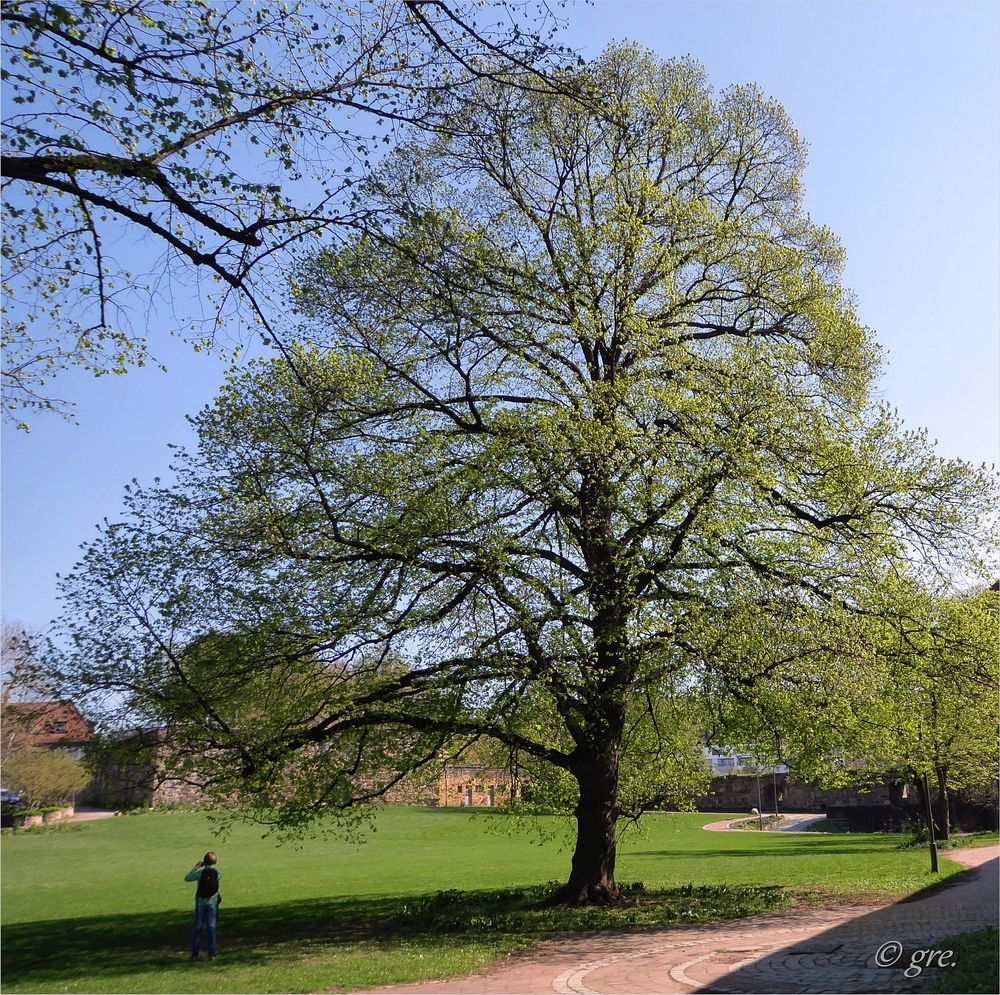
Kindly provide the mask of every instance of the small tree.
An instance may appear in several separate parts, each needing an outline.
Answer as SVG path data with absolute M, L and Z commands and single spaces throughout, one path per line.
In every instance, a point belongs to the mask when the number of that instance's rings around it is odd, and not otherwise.
M 793 674 L 780 662 L 796 653 L 797 635 L 758 619 L 751 634 L 731 629 L 716 642 L 714 651 L 728 657 L 735 643 L 755 659 L 773 661 L 760 670 L 752 691 L 721 669 L 707 684 L 712 713 L 730 741 L 750 749 L 771 763 L 793 758 L 796 774 L 832 785 L 869 785 L 889 779 L 914 785 L 921 803 L 920 818 L 925 818 L 928 779 L 936 832 L 944 840 L 950 835 L 950 798 L 955 790 L 974 791 L 995 787 L 999 760 L 996 733 L 1000 672 L 997 647 L 998 602 L 995 590 L 976 594 L 932 593 L 929 572 L 921 576 L 898 567 L 859 591 L 848 611 L 827 611 L 820 631 L 809 636 L 811 645 L 826 647 L 808 672 Z
M 90 779 L 83 763 L 75 759 L 66 751 L 29 747 L 6 757 L 3 763 L 3 776 L 5 785 L 17 792 L 32 807 L 62 804 L 70 802 L 74 795 L 86 787 Z
M 922 800 L 926 801 L 925 776 L 931 787 L 935 828 L 939 838 L 948 839 L 951 833 L 951 796 L 956 790 L 985 788 L 996 783 L 1000 758 L 997 735 L 1000 671 L 997 643 L 998 621 L 998 597 L 992 590 L 965 597 L 936 597 L 912 588 L 907 593 L 909 610 L 886 634 L 886 665 L 891 676 L 892 730 L 895 735 L 890 746 L 903 772 L 916 786 Z

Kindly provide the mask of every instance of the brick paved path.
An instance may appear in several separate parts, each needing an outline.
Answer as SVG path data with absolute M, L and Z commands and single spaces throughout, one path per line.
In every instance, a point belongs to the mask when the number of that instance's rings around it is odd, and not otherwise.
M 936 940 L 997 924 L 999 847 L 952 851 L 947 857 L 971 869 L 956 882 L 925 895 L 899 902 L 796 910 L 685 929 L 667 929 L 580 936 L 549 941 L 478 974 L 442 982 L 427 982 L 391 990 L 400 993 L 551 993 L 589 995 L 638 995 L 642 993 L 819 993 L 896 992 L 908 990 L 915 982 L 903 976 L 915 950 L 935 947 Z M 881 945 L 896 940 L 903 946 L 897 963 L 880 968 L 874 958 Z

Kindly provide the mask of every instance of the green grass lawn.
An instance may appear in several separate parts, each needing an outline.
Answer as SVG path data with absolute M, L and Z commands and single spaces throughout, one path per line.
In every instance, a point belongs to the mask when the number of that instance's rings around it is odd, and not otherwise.
M 461 973 L 557 930 L 701 921 L 751 913 L 794 900 L 913 892 L 932 882 L 925 852 L 899 848 L 900 837 L 855 834 L 834 836 L 704 832 L 702 824 L 725 816 L 690 814 L 650 816 L 641 832 L 629 831 L 623 840 L 618 865 L 619 882 L 644 882 L 638 905 L 609 912 L 594 909 L 562 915 L 540 907 L 544 883 L 566 878 L 570 854 L 566 838 L 545 840 L 528 831 L 497 831 L 508 822 L 499 813 L 389 808 L 379 812 L 374 833 L 363 845 L 322 837 L 280 847 L 251 826 L 239 826 L 221 840 L 205 813 L 144 814 L 32 833 L 4 834 L 2 854 L 3 990 L 10 992 L 289 992 L 346 989 Z M 194 887 L 182 877 L 207 849 L 217 849 L 223 873 L 219 960 L 189 964 L 186 959 Z M 958 866 L 942 858 L 943 877 L 958 872 Z M 437 895 L 451 890 L 479 894 Z
M 934 943 L 935 950 L 950 950 L 952 967 L 937 971 L 931 992 L 946 995 L 992 995 L 1000 990 L 1000 963 L 998 957 L 1000 937 L 996 928 L 964 934 Z

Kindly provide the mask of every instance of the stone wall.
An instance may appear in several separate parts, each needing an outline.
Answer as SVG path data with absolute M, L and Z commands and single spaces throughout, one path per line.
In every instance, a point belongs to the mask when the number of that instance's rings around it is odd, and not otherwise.
M 161 755 L 164 748 L 162 732 L 158 729 L 134 734 L 120 741 L 115 751 L 109 751 L 99 765 L 85 798 L 86 803 L 115 808 L 154 807 L 161 805 L 202 805 L 206 797 L 198 785 L 162 777 Z
M 207 796 L 198 784 L 163 777 L 162 755 L 165 745 L 159 732 L 135 735 L 122 741 L 116 751 L 108 755 L 97 771 L 91 785 L 81 800 L 87 804 L 118 808 L 146 807 L 152 808 L 162 805 L 183 805 L 198 806 L 206 804 Z M 374 804 L 436 806 L 439 802 L 440 789 L 436 776 L 419 774 L 405 778 L 393 787 L 381 798 L 374 798 Z M 373 780 L 372 789 L 381 783 Z
M 765 812 L 782 811 L 825 812 L 830 807 L 859 806 L 878 806 L 893 807 L 910 803 L 908 786 L 888 781 L 878 784 L 867 790 L 855 788 L 824 788 L 781 773 L 773 775 L 767 773 L 759 776 L 743 774 L 713 777 L 708 794 L 696 800 L 697 810 L 726 812 L 749 811 L 756 807 Z
M 406 778 L 388 790 L 381 800 L 381 804 L 392 805 L 431 807 L 436 806 L 439 800 L 439 786 L 436 780 L 414 777 Z
M 88 804 L 114 808 L 155 807 L 159 805 L 201 805 L 205 800 L 204 794 L 198 786 L 178 781 L 169 780 L 157 781 L 155 771 L 150 768 L 144 771 L 133 769 L 115 771 L 104 768 L 88 788 L 83 800 Z

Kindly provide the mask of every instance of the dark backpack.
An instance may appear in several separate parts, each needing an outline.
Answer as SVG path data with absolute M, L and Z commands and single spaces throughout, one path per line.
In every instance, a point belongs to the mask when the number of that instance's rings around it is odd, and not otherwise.
M 219 890 L 219 873 L 214 867 L 208 866 L 203 868 L 198 882 L 197 895 L 198 899 L 207 899 L 217 894 Z

